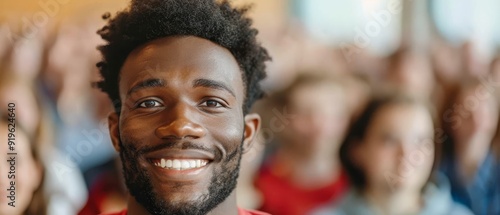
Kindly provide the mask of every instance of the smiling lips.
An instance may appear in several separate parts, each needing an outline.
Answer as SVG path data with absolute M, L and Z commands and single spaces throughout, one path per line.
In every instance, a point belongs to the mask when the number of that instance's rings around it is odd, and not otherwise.
M 158 174 L 162 177 L 166 177 L 170 179 L 181 180 L 191 180 L 190 176 L 201 174 L 209 165 L 215 159 L 215 155 L 207 150 L 193 149 L 165 148 L 163 149 L 154 151 L 147 154 L 145 156 L 151 165 L 152 166 L 157 168 Z M 190 177 L 186 177 L 189 175 Z
M 186 170 L 198 168 L 203 167 L 207 165 L 209 161 L 204 159 L 165 159 L 161 158 L 163 159 L 154 159 L 150 161 L 156 166 L 159 167 L 166 169 L 179 170 Z

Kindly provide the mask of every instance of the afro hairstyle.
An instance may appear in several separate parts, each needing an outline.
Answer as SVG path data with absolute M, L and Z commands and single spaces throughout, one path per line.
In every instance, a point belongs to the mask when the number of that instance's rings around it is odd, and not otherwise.
M 113 103 L 115 112 L 119 114 L 122 106 L 119 95 L 119 73 L 128 55 L 137 47 L 148 42 L 156 39 L 174 36 L 195 36 L 209 40 L 229 50 L 235 58 L 241 69 L 245 92 L 245 100 L 243 106 L 243 113 L 247 114 L 254 102 L 262 97 L 264 93 L 260 86 L 259 82 L 266 77 L 265 68 L 265 62 L 271 59 L 266 50 L 256 41 L 257 30 L 251 27 L 252 20 L 244 16 L 250 7 L 233 8 L 227 0 L 220 1 L 214 0 L 132 0 L 130 6 L 113 17 L 108 13 L 103 15 L 103 19 L 108 20 L 106 25 L 96 32 L 107 42 L 97 48 L 102 53 L 102 61 L 96 64 L 103 79 L 93 84 L 107 94 Z

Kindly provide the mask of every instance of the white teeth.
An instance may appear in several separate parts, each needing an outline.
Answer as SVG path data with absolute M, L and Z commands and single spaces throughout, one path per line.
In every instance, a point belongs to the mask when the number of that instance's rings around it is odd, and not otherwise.
M 180 169 L 181 165 L 181 162 L 178 160 L 173 160 L 173 166 L 171 166 L 175 169 Z
M 166 159 L 160 159 L 159 161 L 155 162 L 154 161 L 154 165 L 160 167 L 168 169 L 184 170 L 188 169 L 199 168 L 204 166 L 208 164 L 208 160 L 192 159 L 172 159 L 174 160 Z
M 188 161 L 184 160 L 182 160 L 181 163 L 181 167 L 182 169 L 186 169 L 190 168 L 190 165 Z

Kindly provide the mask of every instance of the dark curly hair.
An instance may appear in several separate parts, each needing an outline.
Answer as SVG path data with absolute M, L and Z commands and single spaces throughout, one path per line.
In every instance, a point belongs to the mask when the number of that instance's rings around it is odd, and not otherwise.
M 259 82 L 266 77 L 265 68 L 265 62 L 270 59 L 268 52 L 256 41 L 257 30 L 251 27 L 252 20 L 244 16 L 250 7 L 233 8 L 227 0 L 220 1 L 212 0 L 133 0 L 128 8 L 118 13 L 112 18 L 109 13 L 103 15 L 103 19 L 109 20 L 107 24 L 97 32 L 108 43 L 97 47 L 104 59 L 96 65 L 103 79 L 93 84 L 109 95 L 116 111 L 119 115 L 121 107 L 118 85 L 120 70 L 127 57 L 134 49 L 143 44 L 156 39 L 173 36 L 195 36 L 209 40 L 229 50 L 235 58 L 242 72 L 242 76 L 246 93 L 245 101 L 242 108 L 245 114 L 249 111 L 254 102 L 262 97 L 264 93 L 260 86 Z

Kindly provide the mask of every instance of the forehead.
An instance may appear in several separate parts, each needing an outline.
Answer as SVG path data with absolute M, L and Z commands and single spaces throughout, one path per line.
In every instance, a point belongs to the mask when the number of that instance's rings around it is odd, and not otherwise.
M 313 101 L 322 100 L 323 103 L 326 99 L 324 98 L 329 98 L 328 102 L 333 99 L 334 100 L 342 100 L 343 96 L 341 87 L 332 82 L 319 82 L 315 83 L 309 83 L 303 84 L 298 86 L 290 92 L 290 97 L 291 102 L 302 102 L 302 100 L 308 100 Z
M 427 109 L 424 106 L 416 104 L 389 104 L 382 107 L 376 112 L 371 124 L 370 127 L 372 131 L 387 131 L 387 130 L 399 133 L 409 133 L 432 132 L 433 127 L 433 123 L 431 115 Z
M 141 81 L 153 78 L 164 78 L 167 82 L 172 81 L 178 81 L 182 83 L 186 83 L 198 78 L 204 78 L 211 79 L 223 82 L 235 89 L 237 95 L 243 96 L 243 82 L 240 68 L 236 60 L 229 50 L 210 41 L 205 39 L 192 36 L 174 36 L 155 40 L 147 43 L 137 48 L 131 52 L 125 61 L 120 73 L 120 82 L 119 86 L 121 94 L 127 92 L 128 88 Z
M 341 90 L 341 88 L 333 83 L 325 82 L 319 82 L 317 83 L 310 83 L 303 85 L 299 86 L 295 89 L 290 92 L 289 99 L 289 105 L 295 108 L 311 108 L 316 110 L 320 110 L 332 111 L 337 110 L 344 109 L 344 100 L 343 93 Z

